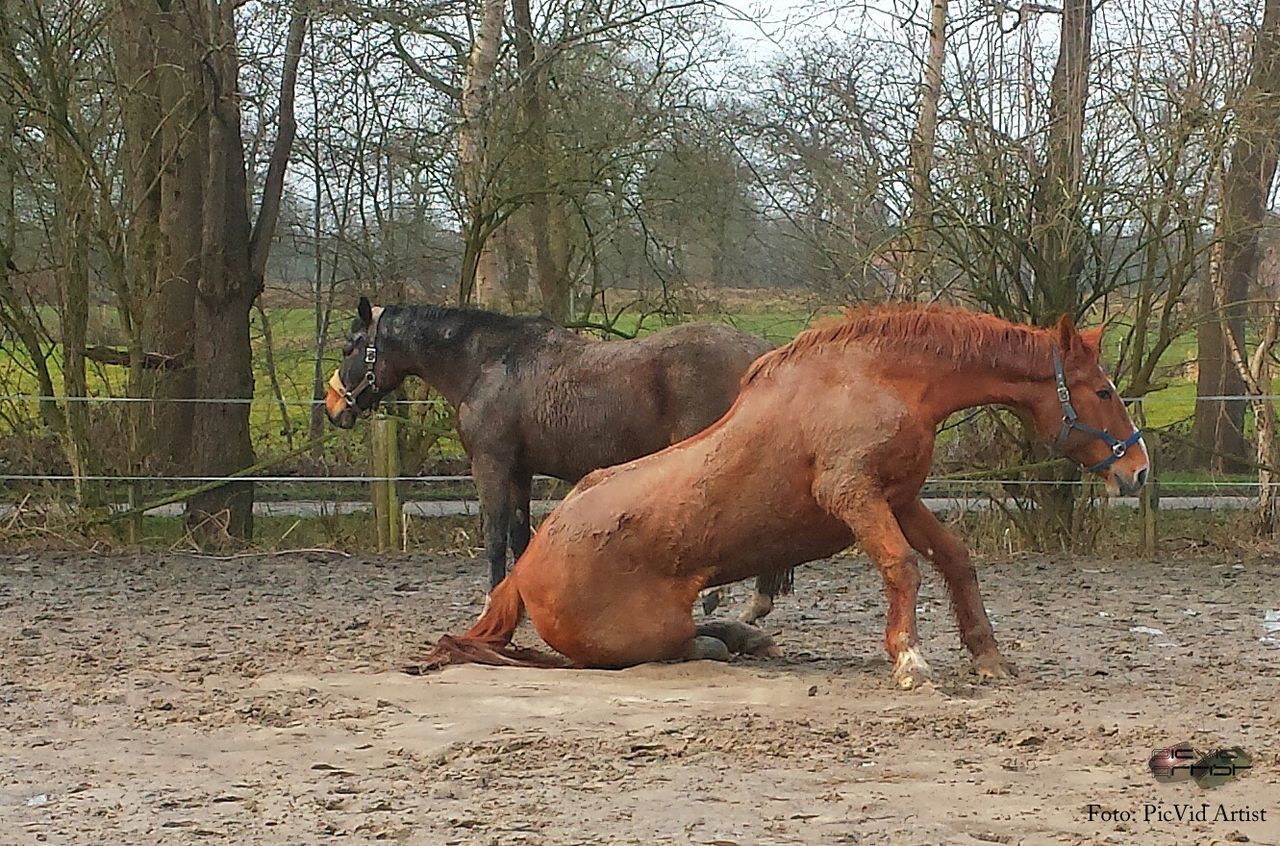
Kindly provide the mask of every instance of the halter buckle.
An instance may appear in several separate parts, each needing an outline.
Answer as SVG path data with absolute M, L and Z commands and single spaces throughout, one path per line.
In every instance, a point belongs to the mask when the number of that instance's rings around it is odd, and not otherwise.
M 371 343 L 366 346 L 364 358 L 364 364 L 371 365 L 376 363 L 377 355 L 376 347 Z

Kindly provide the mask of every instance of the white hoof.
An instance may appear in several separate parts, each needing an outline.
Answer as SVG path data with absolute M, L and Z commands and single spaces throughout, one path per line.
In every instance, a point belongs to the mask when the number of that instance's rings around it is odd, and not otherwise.
M 901 689 L 908 690 L 918 686 L 928 681 L 930 676 L 930 669 L 927 663 L 913 646 L 900 652 L 894 666 L 893 677 L 895 681 Z

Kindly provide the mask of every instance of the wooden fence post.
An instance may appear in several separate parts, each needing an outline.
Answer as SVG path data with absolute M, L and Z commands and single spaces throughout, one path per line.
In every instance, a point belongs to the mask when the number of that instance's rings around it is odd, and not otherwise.
M 398 433 L 399 427 L 399 417 L 392 415 L 384 417 L 384 447 L 386 454 L 384 468 L 387 478 L 385 500 L 385 518 L 387 526 L 388 549 L 402 550 L 402 510 L 399 496 L 397 479 L 400 474 L 400 462 Z
M 1147 557 L 1153 557 L 1157 554 L 1158 538 L 1157 514 L 1159 507 L 1158 480 L 1155 464 L 1155 455 L 1158 450 L 1158 437 L 1154 434 L 1144 434 L 1144 443 L 1146 447 L 1149 461 L 1148 480 L 1139 495 L 1139 510 L 1142 526 L 1143 537 L 1142 542 L 1142 554 Z M 1139 398 L 1136 409 L 1137 425 L 1141 428 L 1146 429 L 1145 405 Z
M 371 468 L 371 490 L 377 538 L 377 547 L 380 552 L 389 551 L 391 542 L 387 534 L 388 522 L 387 469 L 386 465 L 388 452 L 385 445 L 386 435 L 386 418 L 379 413 L 373 417 L 370 434 Z

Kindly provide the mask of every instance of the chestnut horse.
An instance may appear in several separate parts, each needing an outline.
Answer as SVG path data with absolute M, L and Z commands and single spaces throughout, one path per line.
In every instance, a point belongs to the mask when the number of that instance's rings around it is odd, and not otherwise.
M 589 472 L 647 455 L 700 432 L 729 410 L 750 363 L 772 347 L 765 340 L 725 325 L 689 324 L 665 329 L 639 339 L 602 343 L 585 339 L 542 318 L 510 316 L 481 310 L 422 305 L 375 308 L 362 296 L 343 351 L 344 358 L 330 380 L 324 408 L 332 425 L 348 429 L 409 375 L 420 377 L 453 405 L 458 433 L 471 464 L 480 500 L 491 588 L 505 578 L 508 545 L 516 559 L 525 551 L 531 532 L 530 497 L 533 474 L 543 474 L 576 483 Z M 774 595 L 791 589 L 790 569 L 758 577 L 755 596 L 741 617 L 749 622 L 770 613 Z
M 916 606 L 920 578 L 915 551 L 929 558 L 946 583 L 961 637 L 981 678 L 1003 678 L 1012 671 L 997 648 L 969 556 L 920 500 L 939 424 L 955 411 L 988 403 L 1009 407 L 1064 454 L 1102 477 L 1111 494 L 1137 491 L 1149 472 L 1146 448 L 1099 361 L 1100 329 L 1080 334 L 1065 315 L 1054 331 L 1013 324 L 992 316 L 942 307 L 898 306 L 851 310 L 836 324 L 810 330 L 755 361 L 731 410 L 708 430 L 661 452 L 587 476 L 545 521 L 507 579 L 493 592 L 491 607 L 463 637 L 442 637 L 423 668 L 458 662 L 539 664 L 554 660 L 508 646 L 524 609 L 544 641 L 579 666 L 613 668 L 647 662 L 727 656 L 728 648 L 759 653 L 774 649 L 764 634 L 739 623 L 695 628 L 690 606 L 702 589 L 832 555 L 856 541 L 880 570 L 888 602 L 885 642 L 897 684 L 908 689 L 929 678 L 917 635 Z

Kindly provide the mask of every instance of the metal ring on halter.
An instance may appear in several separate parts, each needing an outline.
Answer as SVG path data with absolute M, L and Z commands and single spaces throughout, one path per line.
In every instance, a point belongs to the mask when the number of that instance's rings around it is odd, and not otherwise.
M 1092 465 L 1085 467 L 1086 472 L 1101 473 L 1109 468 L 1126 454 L 1128 449 L 1138 443 L 1141 438 L 1141 430 L 1135 427 L 1133 433 L 1122 441 L 1116 438 L 1109 433 L 1081 422 L 1071 402 L 1069 389 L 1067 385 L 1061 357 L 1058 348 L 1053 346 L 1053 358 L 1057 395 L 1063 411 L 1062 426 L 1054 446 L 1061 452 L 1072 429 L 1080 431 L 1104 441 L 1111 449 L 1111 455 L 1105 459 Z

